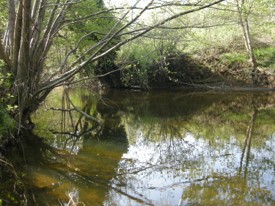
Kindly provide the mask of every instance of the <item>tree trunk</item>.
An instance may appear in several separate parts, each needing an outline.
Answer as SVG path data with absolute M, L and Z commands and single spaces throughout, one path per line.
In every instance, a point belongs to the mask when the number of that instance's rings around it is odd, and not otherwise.
M 250 61 L 252 64 L 253 69 L 256 69 L 257 67 L 257 63 L 254 53 L 252 43 L 250 32 L 248 20 L 246 19 L 245 18 L 241 24 L 243 32 L 245 46 L 250 58 Z
M 251 75 L 253 84 L 257 83 L 257 74 L 256 76 L 258 66 L 256 58 L 254 53 L 251 36 L 250 31 L 249 23 L 248 18 L 248 14 L 245 14 L 243 10 L 244 10 L 244 0 L 238 1 L 240 0 L 236 0 L 237 4 L 237 8 L 239 17 L 239 19 L 243 34 L 243 36 L 245 47 L 249 55 L 250 60 L 252 68 Z
M 20 125 L 23 121 L 24 123 L 23 116 L 24 110 L 28 107 L 28 103 L 30 92 L 30 88 L 29 81 L 32 81 L 31 80 L 28 75 L 29 75 L 30 64 L 29 62 L 30 56 L 29 58 L 29 53 L 30 31 L 30 17 L 31 1 L 29 0 L 22 0 L 24 1 L 20 2 L 20 6 L 22 9 L 22 26 L 21 35 L 20 46 L 18 56 L 18 61 L 16 77 L 16 84 L 15 88 L 16 88 L 15 95 L 18 99 L 19 116 L 18 120 Z

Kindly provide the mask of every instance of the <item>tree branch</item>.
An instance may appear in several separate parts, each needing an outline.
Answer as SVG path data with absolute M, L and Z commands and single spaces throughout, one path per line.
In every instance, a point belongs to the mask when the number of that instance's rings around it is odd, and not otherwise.
M 70 103 L 76 111 L 80 113 L 80 114 L 84 116 L 88 119 L 93 121 L 100 125 L 102 124 L 95 118 L 89 115 L 85 112 L 80 109 L 75 105 L 73 103 L 69 97 L 68 98 L 68 99 Z

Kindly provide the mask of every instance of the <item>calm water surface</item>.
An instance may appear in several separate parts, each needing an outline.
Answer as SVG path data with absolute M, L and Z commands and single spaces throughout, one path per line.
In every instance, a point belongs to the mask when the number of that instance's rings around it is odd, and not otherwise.
M 32 119 L 37 123 L 35 134 L 28 136 L 25 150 L 27 174 L 25 178 L 29 185 L 30 205 L 102 205 L 133 206 L 144 205 L 165 206 L 198 205 L 275 205 L 275 93 L 231 93 L 175 91 L 155 92 L 122 91 L 112 90 L 104 93 L 99 96 L 85 89 L 65 90 L 59 89 L 52 93 L 46 102 Z M 81 114 L 74 110 L 82 109 L 85 113 Z M 98 122 L 86 115 L 86 113 L 96 118 Z

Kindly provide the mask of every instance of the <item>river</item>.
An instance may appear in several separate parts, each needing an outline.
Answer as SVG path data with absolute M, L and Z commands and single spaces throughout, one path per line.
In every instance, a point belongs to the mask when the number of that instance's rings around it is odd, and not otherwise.
M 147 205 L 162 206 L 205 205 L 275 205 L 275 93 L 268 93 L 185 91 L 153 91 L 149 92 L 110 90 L 97 95 L 87 89 L 60 89 L 54 91 L 33 117 L 36 127 L 33 133 L 26 135 L 24 145 L 25 173 L 24 180 L 27 184 L 28 200 L 28 205 L 71 205 L 138 206 Z M 78 113 L 79 109 L 86 113 Z

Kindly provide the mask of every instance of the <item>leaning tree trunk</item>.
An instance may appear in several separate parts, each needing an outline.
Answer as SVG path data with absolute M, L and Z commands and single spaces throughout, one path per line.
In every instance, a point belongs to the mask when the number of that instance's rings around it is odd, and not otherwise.
M 237 8 L 239 17 L 240 24 L 242 29 L 243 36 L 245 47 L 249 56 L 252 67 L 251 75 L 252 79 L 252 82 L 255 84 L 257 81 L 257 76 L 256 74 L 258 65 L 257 62 L 254 52 L 252 43 L 252 39 L 251 37 L 249 23 L 248 18 L 248 14 L 243 11 L 244 10 L 244 6 L 245 0 L 236 0 L 237 4 Z
M 252 65 L 252 75 L 256 72 L 257 68 L 257 61 L 255 56 L 251 38 L 249 26 L 248 19 L 244 19 L 242 23 L 241 24 L 243 32 L 243 36 L 246 49 L 249 55 L 250 61 Z

